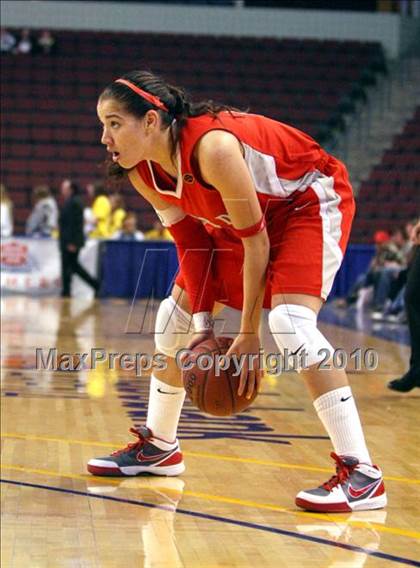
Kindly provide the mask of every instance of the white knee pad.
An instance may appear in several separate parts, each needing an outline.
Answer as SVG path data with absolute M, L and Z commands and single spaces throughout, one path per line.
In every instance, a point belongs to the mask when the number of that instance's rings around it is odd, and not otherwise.
M 192 316 L 179 307 L 171 295 L 161 302 L 157 313 L 155 325 L 155 332 L 154 336 L 156 349 L 160 352 L 170 357 L 175 357 L 178 351 L 188 345 L 194 333 L 194 328 L 192 322 Z
M 317 328 L 317 316 L 312 310 L 304 306 L 291 304 L 282 304 L 275 307 L 269 314 L 269 326 L 273 337 L 281 353 L 285 357 L 293 357 L 297 364 L 297 371 L 309 367 L 324 360 L 329 360 L 328 353 L 333 354 L 333 348 L 324 336 Z

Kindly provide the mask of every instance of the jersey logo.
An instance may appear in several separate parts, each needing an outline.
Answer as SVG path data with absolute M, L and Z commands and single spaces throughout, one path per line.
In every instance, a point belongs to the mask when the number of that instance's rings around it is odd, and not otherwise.
M 193 175 L 190 173 L 185 173 L 183 176 L 183 181 L 188 184 L 193 184 L 195 180 Z

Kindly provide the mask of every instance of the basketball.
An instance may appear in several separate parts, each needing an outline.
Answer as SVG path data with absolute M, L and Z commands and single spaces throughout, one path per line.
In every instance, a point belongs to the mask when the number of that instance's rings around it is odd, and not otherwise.
M 255 391 L 250 399 L 245 398 L 245 394 L 238 395 L 238 390 L 240 379 L 240 372 L 235 376 L 235 369 L 232 364 L 226 369 L 218 368 L 216 361 L 218 356 L 226 354 L 234 339 L 226 337 L 216 337 L 218 338 L 205 340 L 194 348 L 191 353 L 187 355 L 183 362 L 183 366 L 188 368 L 182 372 L 184 387 L 192 403 L 204 412 L 217 416 L 226 416 L 241 412 L 250 406 L 256 397 L 258 391 Z

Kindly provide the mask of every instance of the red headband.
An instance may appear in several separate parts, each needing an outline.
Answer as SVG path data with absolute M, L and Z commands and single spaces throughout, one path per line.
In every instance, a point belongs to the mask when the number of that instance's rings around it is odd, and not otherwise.
M 169 112 L 167 107 L 158 97 L 151 94 L 138 87 L 129 81 L 124 79 L 119 78 L 115 82 L 124 84 L 143 98 L 158 108 L 163 110 Z

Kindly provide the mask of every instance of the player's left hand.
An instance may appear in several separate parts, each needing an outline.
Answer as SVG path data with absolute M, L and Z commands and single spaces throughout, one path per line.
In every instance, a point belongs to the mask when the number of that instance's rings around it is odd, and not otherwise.
M 188 352 L 192 351 L 196 346 L 205 341 L 213 339 L 215 342 L 215 335 L 213 329 L 194 333 L 193 337 L 189 343 L 186 347 L 186 351 L 181 355 L 180 360 L 183 364 L 188 355 Z
M 240 334 L 235 339 L 227 353 L 228 357 L 236 356 L 237 361 L 241 361 L 241 356 L 246 356 L 241 371 L 240 381 L 237 395 L 241 396 L 244 392 L 247 399 L 251 398 L 255 390 L 259 390 L 264 370 L 259 367 L 259 356 L 261 345 L 259 335 L 251 333 L 249 334 Z M 252 360 L 250 355 L 256 355 Z
M 194 333 L 194 334 L 191 340 L 187 346 L 187 350 L 192 350 L 198 345 L 204 341 L 211 339 L 215 340 L 215 335 L 213 329 L 209 330 Z

